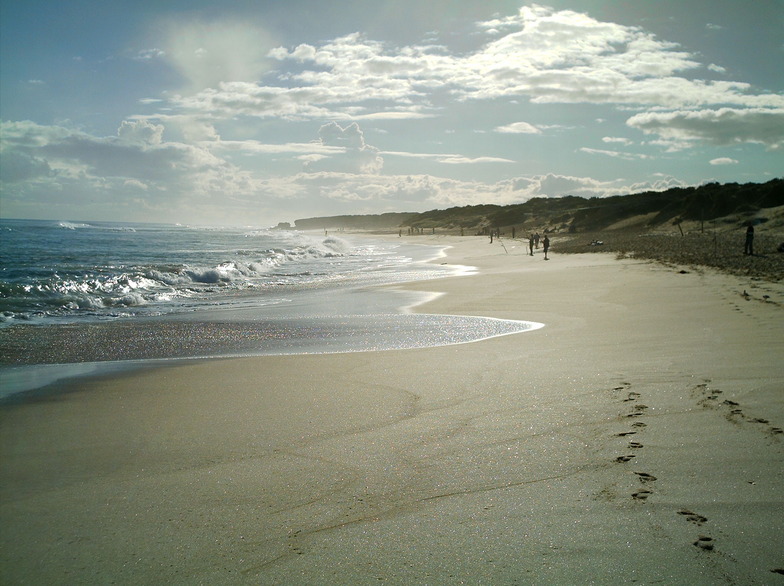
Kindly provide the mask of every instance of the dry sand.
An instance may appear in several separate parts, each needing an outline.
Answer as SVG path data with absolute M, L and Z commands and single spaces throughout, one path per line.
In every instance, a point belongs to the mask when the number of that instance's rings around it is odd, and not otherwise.
M 671 267 L 605 255 L 554 255 L 548 263 L 507 240 L 507 250 L 478 238 L 428 237 L 426 241 L 453 244 L 444 262 L 475 265 L 480 274 L 407 285 L 411 289 L 445 292 L 417 311 L 530 320 L 547 324 L 543 329 L 469 344 L 417 350 L 216 360 L 79 383 L 35 401 L 1 408 L 0 582 L 4 584 L 363 584 L 383 582 L 395 584 L 784 584 L 784 293 L 780 285 L 711 273 L 680 273 Z

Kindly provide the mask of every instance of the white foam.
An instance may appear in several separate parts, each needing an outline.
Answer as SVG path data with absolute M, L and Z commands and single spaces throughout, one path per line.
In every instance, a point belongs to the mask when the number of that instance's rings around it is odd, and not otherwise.
M 64 221 L 58 223 L 59 227 L 67 229 L 72 230 L 87 228 L 91 228 L 92 226 L 88 224 L 84 223 L 79 223 Z

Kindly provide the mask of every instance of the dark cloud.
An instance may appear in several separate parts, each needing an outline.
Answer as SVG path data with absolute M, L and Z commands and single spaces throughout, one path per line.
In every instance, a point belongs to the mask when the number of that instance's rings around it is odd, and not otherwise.
M 718 145 L 729 145 L 749 142 L 763 144 L 773 150 L 781 149 L 784 145 L 784 108 L 762 108 L 740 109 L 723 108 L 714 110 L 659 112 L 648 112 L 635 115 L 627 121 L 628 125 L 649 134 L 657 134 L 664 139 L 685 144 L 694 141 L 702 141 Z
M 52 169 L 45 160 L 32 156 L 27 153 L 10 151 L 3 154 L 0 158 L 0 180 L 4 183 L 14 183 L 48 177 L 53 175 Z

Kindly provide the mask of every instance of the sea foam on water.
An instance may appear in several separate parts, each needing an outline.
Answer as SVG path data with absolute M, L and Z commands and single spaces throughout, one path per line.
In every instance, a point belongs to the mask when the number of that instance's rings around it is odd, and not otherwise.
M 437 247 L 288 231 L 233 229 L 206 229 L 171 226 L 134 225 L 122 230 L 115 225 L 42 222 L 4 221 L 2 256 L 4 269 L 0 283 L 0 371 L 13 369 L 13 390 L 5 383 L 4 393 L 15 392 L 52 378 L 51 369 L 42 376 L 37 367 L 45 365 L 115 364 L 181 358 L 270 354 L 344 352 L 411 348 L 461 343 L 533 329 L 541 324 L 476 317 L 411 314 L 404 309 L 422 302 L 431 294 L 382 289 L 373 286 L 458 274 L 466 268 L 423 262 L 439 256 Z M 85 370 L 62 367 L 64 374 Z
M 358 246 L 335 236 L 322 236 L 291 231 L 203 228 L 177 226 L 94 224 L 62 222 L 2 221 L 2 273 L 0 277 L 0 315 L 5 326 L 20 321 L 55 322 L 79 322 L 116 317 L 115 308 L 144 308 L 140 315 L 183 311 L 177 300 L 188 300 L 187 311 L 193 311 L 199 303 L 210 305 L 220 296 L 254 293 L 262 296 L 285 287 L 315 286 L 365 275 L 367 281 L 400 280 L 392 267 L 409 268 L 416 259 L 400 254 L 397 246 Z

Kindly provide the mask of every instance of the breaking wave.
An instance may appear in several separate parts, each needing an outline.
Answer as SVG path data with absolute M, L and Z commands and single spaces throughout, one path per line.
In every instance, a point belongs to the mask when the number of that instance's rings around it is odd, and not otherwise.
M 358 247 L 341 238 L 333 236 L 318 237 L 305 233 L 265 230 L 248 231 L 170 226 L 88 224 L 66 221 L 53 223 L 22 223 L 4 225 L 4 244 L 0 259 L 4 268 L 0 277 L 0 323 L 80 316 L 117 317 L 137 307 L 162 312 L 178 309 L 178 303 L 209 302 L 218 296 L 237 295 L 336 279 L 377 266 L 380 259 L 394 257 L 393 251 L 364 246 Z

